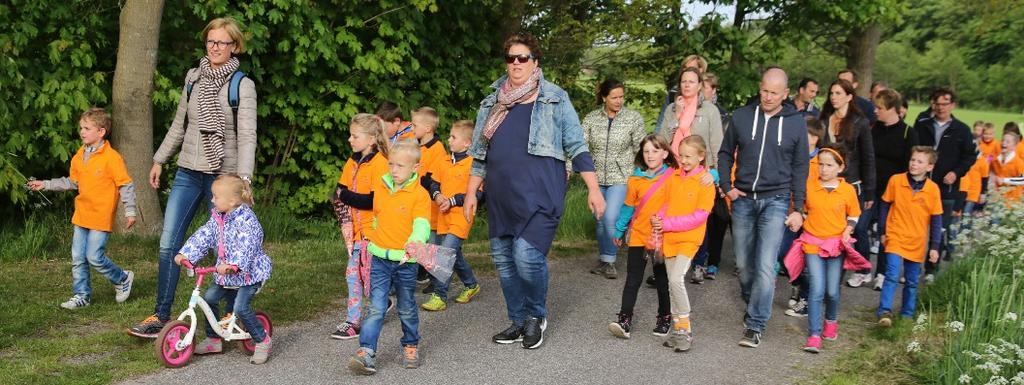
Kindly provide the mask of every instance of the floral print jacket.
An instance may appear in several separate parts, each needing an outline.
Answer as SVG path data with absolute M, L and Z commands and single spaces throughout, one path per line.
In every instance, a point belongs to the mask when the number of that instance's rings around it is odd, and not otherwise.
M 185 256 L 194 265 L 212 250 L 216 251 L 217 259 L 216 264 L 224 263 L 237 266 L 238 274 L 225 275 L 215 274 L 215 283 L 222 286 L 248 286 L 269 279 L 272 268 L 270 257 L 264 252 L 262 245 L 264 232 L 253 210 L 247 205 L 243 204 L 227 213 L 220 213 L 212 209 L 210 219 L 191 236 L 181 249 L 179 253 Z

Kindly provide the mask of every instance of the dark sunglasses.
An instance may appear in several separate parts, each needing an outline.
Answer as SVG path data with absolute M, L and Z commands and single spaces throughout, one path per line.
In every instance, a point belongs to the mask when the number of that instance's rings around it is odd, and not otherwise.
M 531 53 L 526 55 L 506 55 L 505 58 L 506 63 L 511 64 L 515 62 L 520 64 L 524 64 L 531 60 L 535 58 Z

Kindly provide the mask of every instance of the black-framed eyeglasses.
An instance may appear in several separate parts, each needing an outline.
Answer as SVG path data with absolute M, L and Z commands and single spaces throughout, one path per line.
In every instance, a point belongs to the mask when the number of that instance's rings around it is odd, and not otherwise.
M 511 64 L 515 62 L 520 64 L 524 64 L 531 60 L 535 59 L 532 54 L 521 54 L 519 55 L 506 55 L 505 58 L 506 63 Z
M 214 40 L 210 39 L 212 40 L 206 40 L 206 46 L 211 48 L 214 47 L 220 48 L 222 49 L 231 47 L 236 43 L 233 41 L 222 41 Z

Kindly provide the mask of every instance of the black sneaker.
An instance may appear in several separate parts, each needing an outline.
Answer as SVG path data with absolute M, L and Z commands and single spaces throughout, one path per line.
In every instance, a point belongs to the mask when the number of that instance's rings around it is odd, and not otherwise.
M 661 337 L 667 336 L 671 328 L 672 322 L 671 315 L 662 315 L 656 317 L 656 325 L 653 331 L 654 336 Z
M 705 274 L 705 268 L 699 265 L 694 267 L 692 271 L 690 282 L 693 284 L 701 284 L 704 282 Z
M 429 274 L 424 268 L 420 267 L 417 274 L 417 283 L 420 284 L 424 284 L 429 282 L 430 281 L 429 276 Z
M 435 287 L 432 281 L 426 285 L 421 291 L 422 294 L 433 294 L 435 290 Z
M 546 328 L 546 318 L 529 317 L 524 324 L 522 346 L 526 349 L 534 349 L 540 347 L 543 342 L 543 334 Z
M 758 347 L 761 339 L 761 333 L 753 330 L 754 329 L 746 329 L 742 338 L 739 343 L 740 346 L 754 348 Z
M 803 298 L 799 298 L 797 302 L 794 306 L 789 309 L 785 310 L 785 315 L 793 317 L 803 318 L 808 316 L 808 303 L 807 299 Z
M 621 338 L 626 339 L 630 339 L 630 333 L 632 320 L 632 316 L 621 313 L 619 313 L 617 321 L 609 324 L 608 327 L 609 332 L 615 336 Z
M 503 344 L 511 344 L 517 342 L 523 341 L 523 327 L 512 324 L 508 328 L 492 337 L 492 341 L 496 343 Z
M 166 321 L 161 321 L 155 313 L 138 324 L 128 329 L 128 333 L 134 336 L 144 338 L 156 338 L 164 326 Z
M 647 285 L 651 287 L 655 287 L 656 285 L 656 279 L 654 275 L 652 274 L 645 281 Z

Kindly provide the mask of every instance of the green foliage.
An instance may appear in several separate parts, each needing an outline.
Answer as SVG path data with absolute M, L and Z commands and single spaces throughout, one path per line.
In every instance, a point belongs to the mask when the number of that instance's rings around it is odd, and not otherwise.
M 105 106 L 109 99 L 109 84 L 114 66 L 114 51 L 116 47 L 118 5 L 115 1 L 77 1 L 73 2 L 12 0 L 0 4 L 0 87 L 0 130 L 3 134 L 0 138 L 0 190 L 6 193 L 3 199 L 20 205 L 30 201 L 27 192 L 20 187 L 26 182 L 24 176 L 67 175 L 69 160 L 78 147 L 77 124 L 79 113 L 94 105 Z M 0 215 L 9 214 L 13 204 L 1 205 Z

